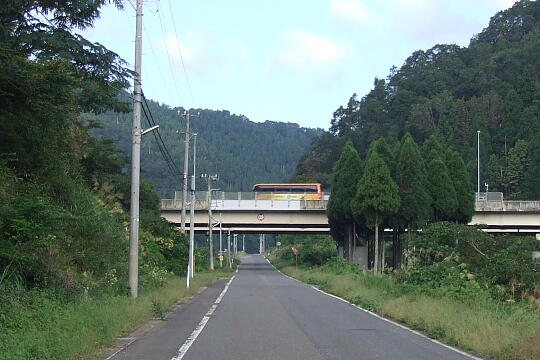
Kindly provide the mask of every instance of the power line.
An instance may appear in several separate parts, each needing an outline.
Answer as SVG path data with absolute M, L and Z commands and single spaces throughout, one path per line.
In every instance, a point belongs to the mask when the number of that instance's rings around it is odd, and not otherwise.
M 169 170 L 174 177 L 180 177 L 181 173 L 175 163 L 159 131 L 153 133 L 154 137 L 158 146 L 158 148 Z M 156 125 L 154 118 L 143 92 L 142 96 L 143 98 L 143 111 L 148 124 L 151 127 Z
M 167 44 L 166 33 L 164 23 L 160 13 L 159 9 L 158 7 L 157 13 L 159 21 L 163 39 L 165 49 L 168 60 L 171 73 L 174 79 L 174 85 L 177 92 L 177 96 L 181 99 L 181 93 L 178 87 L 177 82 L 178 77 L 174 69 L 174 66 L 172 61 L 171 58 Z
M 180 47 L 178 43 L 178 39 L 179 39 L 175 22 L 172 8 L 170 0 L 168 0 L 169 10 L 170 8 L 170 13 L 176 38 L 177 41 L 175 41 L 177 49 L 179 53 L 183 70 L 186 81 L 190 95 L 192 100 L 193 106 L 195 106 L 195 102 L 193 94 L 191 88 L 189 79 L 182 54 Z
M 176 171 L 174 167 L 171 163 L 169 159 L 167 157 L 166 153 L 163 148 L 163 144 L 161 144 L 156 135 L 155 132 L 152 132 L 156 141 L 159 150 L 167 166 L 167 170 L 169 171 L 170 175 L 174 177 L 175 178 L 179 177 L 179 175 L 175 173 Z M 143 107 L 143 112 L 147 121 L 147 123 L 151 123 L 147 120 L 149 119 L 145 109 Z
M 158 61 L 154 50 L 151 41 L 148 42 L 148 43 L 155 62 L 157 68 L 163 84 L 167 93 L 172 100 L 172 98 L 171 91 L 167 85 L 167 81 L 165 79 Z M 148 37 L 149 38 L 150 38 L 149 34 L 145 26 L 143 25 L 144 32 L 145 32 Z

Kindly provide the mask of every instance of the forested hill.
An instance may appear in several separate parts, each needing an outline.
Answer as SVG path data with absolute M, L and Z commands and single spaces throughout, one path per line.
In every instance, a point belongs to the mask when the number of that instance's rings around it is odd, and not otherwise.
M 250 191 L 253 184 L 259 182 L 285 181 L 289 180 L 301 155 L 307 150 L 312 139 L 323 131 L 321 130 L 300 127 L 296 124 L 270 121 L 259 123 L 253 122 L 244 116 L 231 114 L 227 111 L 200 110 L 200 117 L 191 116 L 190 129 L 197 134 L 197 173 L 219 174 L 220 182 L 215 186 L 226 191 Z M 142 176 L 153 183 L 162 197 L 173 197 L 173 191 L 180 189 L 180 179 L 171 175 L 152 134 L 148 134 L 143 137 L 141 150 Z M 160 133 L 178 168 L 183 171 L 183 118 L 177 114 L 185 112 L 183 108 L 174 108 L 149 101 L 149 107 L 156 123 L 160 125 Z M 127 154 L 131 154 L 131 113 L 116 113 L 110 112 L 98 116 L 87 114 L 83 115 L 85 119 L 97 121 L 101 127 L 93 130 L 97 137 L 114 139 L 119 147 Z M 203 189 L 206 185 L 198 178 L 198 189 Z M 192 154 L 190 154 L 190 175 L 192 163 Z M 196 114 L 199 110 L 191 110 L 191 114 Z M 143 128 L 149 128 L 147 124 L 143 121 Z
M 317 180 L 329 183 L 333 164 L 337 159 L 346 140 L 351 139 L 361 156 L 365 157 L 369 145 L 375 138 L 384 137 L 390 142 L 398 141 L 408 131 L 420 144 L 432 134 L 437 134 L 442 142 L 458 151 L 467 163 L 472 179 L 476 184 L 476 161 L 477 131 L 480 130 L 481 181 L 489 184 L 489 191 L 504 191 L 506 198 L 525 199 L 540 199 L 540 1 L 521 0 L 509 9 L 493 15 L 488 27 L 471 39 L 469 46 L 437 45 L 427 50 L 414 52 L 400 68 L 393 67 L 386 79 L 375 79 L 373 90 L 360 98 L 354 93 L 345 106 L 340 106 L 334 113 L 329 131 L 316 138 L 298 166 L 295 178 Z

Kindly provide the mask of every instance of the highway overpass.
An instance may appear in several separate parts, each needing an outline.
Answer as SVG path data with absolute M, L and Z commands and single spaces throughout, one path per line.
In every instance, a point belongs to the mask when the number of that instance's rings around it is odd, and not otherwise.
M 326 215 L 327 200 L 257 200 L 254 193 L 224 192 L 214 192 L 210 202 L 213 214 L 213 220 L 214 228 L 219 228 L 220 223 L 223 230 L 239 233 L 329 233 L 329 227 Z M 472 220 L 468 225 L 481 225 L 484 231 L 496 233 L 521 233 L 540 234 L 540 201 L 514 201 L 492 200 L 477 200 L 476 205 L 476 210 Z M 208 201 L 206 192 L 197 192 L 195 204 L 195 231 L 204 232 L 208 231 Z M 161 203 L 161 216 L 171 223 L 180 226 L 182 201 L 177 199 L 163 199 Z M 189 229 L 189 205 L 185 224 Z

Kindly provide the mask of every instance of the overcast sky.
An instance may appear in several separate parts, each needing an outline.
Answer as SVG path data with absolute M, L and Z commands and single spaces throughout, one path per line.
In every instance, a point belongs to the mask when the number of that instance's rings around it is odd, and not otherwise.
M 515 0 L 193 0 L 146 0 L 144 7 L 142 78 L 143 89 L 147 98 L 173 106 L 227 110 L 258 122 L 269 120 L 298 123 L 302 126 L 328 128 L 334 110 L 346 103 L 353 92 L 363 97 L 371 88 L 375 77 L 386 78 L 391 65 L 399 67 L 412 52 L 419 49 L 427 49 L 439 43 L 454 43 L 466 47 L 471 37 L 487 26 L 490 18 L 498 11 L 511 7 Z M 135 11 L 127 1 L 122 12 L 111 6 L 106 7 L 94 28 L 82 34 L 90 40 L 99 42 L 117 53 L 133 66 Z

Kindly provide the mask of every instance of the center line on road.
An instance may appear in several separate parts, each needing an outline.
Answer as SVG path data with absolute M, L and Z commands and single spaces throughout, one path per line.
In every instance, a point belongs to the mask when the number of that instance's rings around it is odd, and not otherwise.
M 235 276 L 232 276 L 214 303 L 199 323 L 195 329 L 190 335 L 184 343 L 178 350 L 178 355 L 172 358 L 171 360 L 181 360 L 185 355 L 194 342 L 200 334 L 204 328 L 220 302 L 227 291 L 229 287 Z

